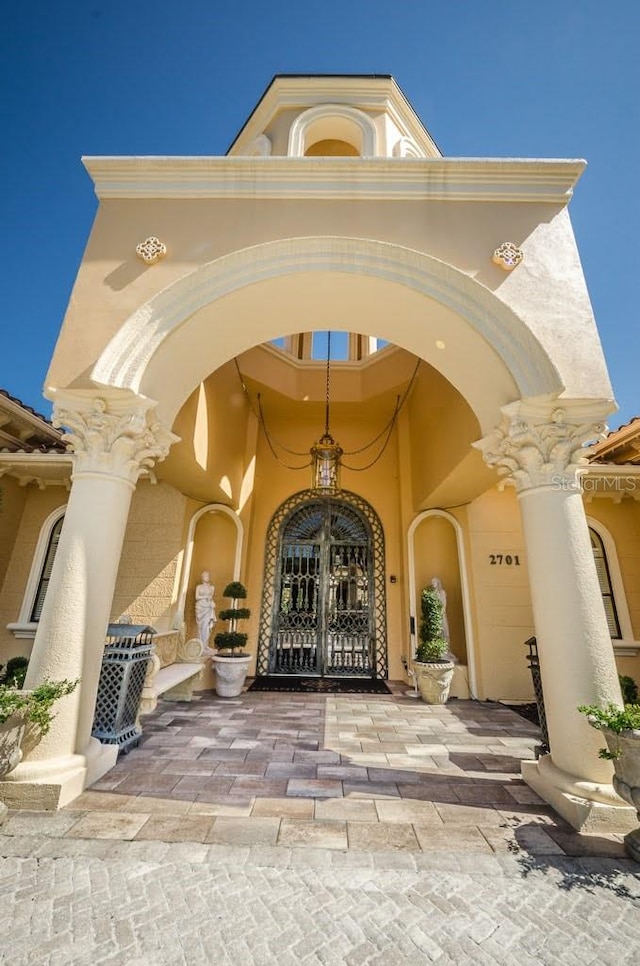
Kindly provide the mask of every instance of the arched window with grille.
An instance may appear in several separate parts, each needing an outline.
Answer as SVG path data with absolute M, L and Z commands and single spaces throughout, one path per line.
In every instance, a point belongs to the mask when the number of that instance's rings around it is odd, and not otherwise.
M 610 634 L 612 639 L 619 641 L 622 637 L 619 618 L 614 595 L 609 565 L 603 541 L 600 534 L 591 526 L 589 532 L 602 596 Z

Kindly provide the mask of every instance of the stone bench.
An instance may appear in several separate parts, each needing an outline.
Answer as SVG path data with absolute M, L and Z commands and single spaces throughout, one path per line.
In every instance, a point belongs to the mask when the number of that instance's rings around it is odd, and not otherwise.
M 140 704 L 139 716 L 148 714 L 155 710 L 159 697 L 171 701 L 191 701 L 194 689 L 200 679 L 203 668 L 204 649 L 200 640 L 194 638 L 185 642 L 178 631 L 155 634 L 153 651 L 146 674 Z

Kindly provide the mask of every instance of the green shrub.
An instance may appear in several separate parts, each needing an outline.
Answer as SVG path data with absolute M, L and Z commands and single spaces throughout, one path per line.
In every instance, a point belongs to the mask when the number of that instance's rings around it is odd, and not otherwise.
M 638 699 L 638 687 L 634 679 L 626 675 L 620 675 L 619 680 L 624 704 L 635 704 Z
M 419 632 L 420 642 L 416 651 L 416 658 L 418 662 L 427 663 L 442 662 L 446 661 L 449 649 L 448 642 L 444 639 L 443 614 L 443 604 L 437 591 L 433 586 L 422 589 L 421 598 L 421 618 Z
M 222 596 L 233 599 L 245 599 L 247 596 L 247 591 L 243 584 L 237 581 L 231 581 L 225 588 Z
M 222 621 L 228 622 L 229 627 L 228 631 L 217 633 L 214 638 L 214 646 L 222 651 L 231 651 L 231 657 L 235 656 L 235 650 L 244 648 L 248 639 L 248 634 L 237 631 L 237 623 L 250 617 L 251 611 L 245 607 L 232 607 L 221 610 L 219 616 Z M 231 599 L 234 604 L 236 600 L 242 600 L 246 598 L 247 592 L 244 586 L 236 580 L 226 585 L 223 596 Z M 241 654 L 237 656 L 245 656 Z
M 22 656 L 18 656 L 9 659 L 1 679 L 2 684 L 19 689 L 23 686 L 29 662 L 28 658 Z
M 246 619 L 250 616 L 251 611 L 247 608 L 230 608 L 219 611 L 219 620 L 226 621 Z
M 58 682 L 46 681 L 31 691 L 21 692 L 14 687 L 0 685 L 0 724 L 4 723 L 12 716 L 17 714 L 25 719 L 27 723 L 35 726 L 42 736 L 47 733 L 54 716 L 51 711 L 53 704 L 62 697 L 71 694 L 78 685 L 78 680 L 70 681 L 66 679 Z
M 248 634 L 235 631 L 229 631 L 227 632 L 220 632 L 215 635 L 214 640 L 215 646 L 221 650 L 234 650 L 237 648 L 243 648 L 247 642 L 248 638 Z
M 626 731 L 640 731 L 640 705 L 627 703 L 623 709 L 611 703 L 604 709 L 594 705 L 590 706 L 579 706 L 578 711 L 586 715 L 590 724 L 600 729 L 605 728 L 616 734 L 620 734 Z M 605 759 L 614 760 L 620 757 L 621 751 L 611 751 L 607 748 L 600 748 L 599 757 Z

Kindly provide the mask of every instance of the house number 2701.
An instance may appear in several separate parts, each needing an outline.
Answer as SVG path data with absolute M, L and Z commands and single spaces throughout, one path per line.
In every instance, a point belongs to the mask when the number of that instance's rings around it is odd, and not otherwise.
M 507 566 L 520 566 L 520 562 L 519 555 L 503 554 L 489 554 L 490 565 Z

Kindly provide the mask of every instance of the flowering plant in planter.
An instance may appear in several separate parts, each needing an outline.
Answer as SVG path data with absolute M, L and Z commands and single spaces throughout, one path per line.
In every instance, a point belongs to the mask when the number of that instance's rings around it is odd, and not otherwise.
M 37 728 L 40 737 L 48 732 L 53 716 L 51 709 L 56 701 L 62 697 L 71 694 L 77 686 L 78 681 L 70 681 L 66 679 L 58 682 L 46 681 L 31 691 L 22 691 L 10 686 L 0 685 L 0 726 L 14 717 L 19 718 L 27 725 L 31 724 Z
M 614 761 L 620 758 L 623 753 L 620 736 L 626 733 L 630 734 L 637 733 L 640 755 L 640 705 L 634 704 L 626 704 L 623 709 L 610 703 L 606 709 L 595 706 L 581 706 L 577 709 L 588 717 L 589 723 L 603 732 L 607 738 L 608 746 L 600 749 L 599 754 L 601 758 Z M 610 741 L 607 733 L 613 736 Z
M 26 739 L 34 746 L 49 730 L 53 717 L 52 708 L 55 702 L 74 691 L 79 681 L 65 680 L 56 682 L 46 681 L 31 691 L 20 690 L 14 686 L 0 685 L 0 779 L 13 770 L 22 760 L 22 746 Z M 0 802 L 0 824 L 6 819 L 7 811 L 6 806 Z
M 577 709 L 587 716 L 589 723 L 601 731 L 608 746 L 599 750 L 599 757 L 613 761 L 614 768 L 613 786 L 618 795 L 635 808 L 640 821 L 640 704 L 627 704 L 622 708 L 610 703 L 605 709 L 595 706 L 582 706 Z M 627 834 L 624 840 L 626 851 L 631 857 L 640 863 L 640 828 Z

